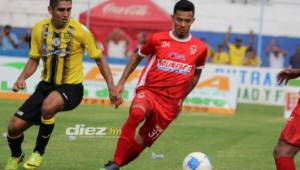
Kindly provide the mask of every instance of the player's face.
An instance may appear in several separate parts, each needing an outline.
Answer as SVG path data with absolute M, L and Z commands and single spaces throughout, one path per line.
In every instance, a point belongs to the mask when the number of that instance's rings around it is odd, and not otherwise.
M 67 24 L 70 17 L 72 6 L 72 5 L 71 1 L 59 1 L 56 7 L 48 7 L 48 10 L 51 15 L 52 15 L 52 21 L 53 25 L 57 28 L 61 28 L 63 27 Z
M 190 28 L 192 24 L 194 21 L 193 12 L 191 11 L 185 11 L 177 10 L 173 16 L 172 15 L 174 31 L 177 37 L 180 38 L 186 38 L 189 34 Z

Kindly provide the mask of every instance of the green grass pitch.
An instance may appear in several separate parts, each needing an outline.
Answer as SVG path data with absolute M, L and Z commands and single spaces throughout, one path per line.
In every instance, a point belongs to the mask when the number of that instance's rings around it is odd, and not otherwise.
M 272 156 L 272 150 L 277 140 L 280 131 L 285 121 L 282 117 L 283 108 L 281 107 L 239 104 L 236 116 L 226 116 L 212 115 L 197 113 L 182 113 L 169 127 L 151 148 L 146 149 L 135 161 L 121 169 L 128 170 L 181 170 L 182 162 L 184 158 L 188 153 L 198 151 L 206 153 L 210 158 L 215 170 L 271 170 L 275 169 Z M 105 163 L 112 158 L 117 141 L 117 137 L 77 137 L 76 140 L 70 140 L 66 134 L 66 128 L 73 127 L 77 124 L 84 124 L 89 127 L 97 127 L 120 128 L 127 117 L 128 113 L 128 107 L 116 110 L 111 107 L 106 107 L 95 105 L 81 105 L 75 110 L 68 112 L 62 112 L 57 115 L 55 129 L 46 151 L 45 157 L 40 170 L 97 170 Z M 9 120 L 13 113 L 22 102 L 16 101 L 0 100 L 0 170 L 4 167 L 6 161 L 9 155 L 9 150 L 5 138 L 2 134 L 6 132 L 6 128 Z M 23 144 L 23 149 L 28 156 L 31 152 L 34 146 L 38 128 L 34 126 L 25 132 L 25 140 Z M 151 152 L 159 153 L 164 155 L 164 159 L 151 159 Z M 300 163 L 298 155 L 296 162 Z

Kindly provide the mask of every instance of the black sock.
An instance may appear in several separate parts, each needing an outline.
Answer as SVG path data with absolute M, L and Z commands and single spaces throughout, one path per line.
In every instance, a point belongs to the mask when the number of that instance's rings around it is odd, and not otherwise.
M 54 128 L 54 122 L 53 120 L 53 124 L 44 124 L 42 121 L 41 123 L 38 134 L 36 142 L 36 147 L 35 145 L 34 152 L 37 152 L 35 151 L 39 152 L 42 156 L 44 154 L 45 150 L 46 147 L 50 139 L 50 137 Z
M 22 133 L 20 136 L 14 137 L 10 137 L 8 134 L 7 137 L 8 145 L 9 145 L 11 152 L 11 156 L 14 157 L 20 157 L 22 153 L 22 150 L 21 145 L 24 139 L 24 135 Z

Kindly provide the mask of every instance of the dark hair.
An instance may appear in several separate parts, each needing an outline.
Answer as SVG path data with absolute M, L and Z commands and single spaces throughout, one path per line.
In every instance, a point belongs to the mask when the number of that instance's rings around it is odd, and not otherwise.
M 50 0 L 49 6 L 53 8 L 57 6 L 60 1 L 70 1 L 72 4 L 72 0 Z
M 192 11 L 194 17 L 195 9 L 194 4 L 191 2 L 187 0 L 181 0 L 179 1 L 175 4 L 173 14 L 175 14 L 177 10 L 186 11 Z
M 4 29 L 12 29 L 12 26 L 10 25 L 6 25 L 5 24 Z

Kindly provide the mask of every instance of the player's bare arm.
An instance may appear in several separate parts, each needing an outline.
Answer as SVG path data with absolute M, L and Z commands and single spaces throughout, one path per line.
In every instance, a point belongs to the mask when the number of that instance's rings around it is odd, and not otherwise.
M 202 71 L 202 69 L 196 69 L 195 72 L 195 74 L 193 78 L 193 82 L 190 87 L 186 95 L 187 96 L 194 88 L 197 84 L 200 78 Z
M 124 85 L 126 81 L 130 75 L 136 68 L 143 58 L 144 57 L 142 57 L 137 54 L 135 55 L 133 55 L 128 62 L 128 63 L 125 68 L 119 81 L 117 85 L 117 89 L 118 93 L 122 93 L 123 91 Z
M 39 59 L 37 59 L 29 58 L 28 62 L 26 63 L 25 67 L 20 75 L 14 84 L 13 89 L 11 89 L 15 92 L 16 92 L 21 89 L 26 87 L 26 82 L 25 82 L 27 78 L 29 78 L 36 70 L 39 63 Z
M 106 80 L 109 92 L 109 95 L 111 103 L 114 104 L 116 103 L 118 97 L 118 93 L 117 95 L 113 80 L 111 71 L 107 63 L 104 58 L 105 57 L 100 57 L 100 58 L 95 60 L 97 65 L 100 72 L 104 78 Z
M 281 83 L 287 84 L 287 83 L 290 79 L 294 79 L 300 76 L 300 69 L 286 69 L 281 71 L 280 71 L 277 76 L 277 80 L 279 84 L 283 84 Z
M 118 96 L 122 96 L 123 91 L 124 87 L 124 85 L 126 81 L 130 75 L 136 68 L 143 58 L 137 54 L 133 55 L 132 55 L 129 60 L 127 65 L 126 66 L 118 83 L 116 87 L 116 91 L 118 95 Z M 121 99 L 116 102 L 115 104 L 116 109 L 118 106 L 122 104 L 123 100 Z

